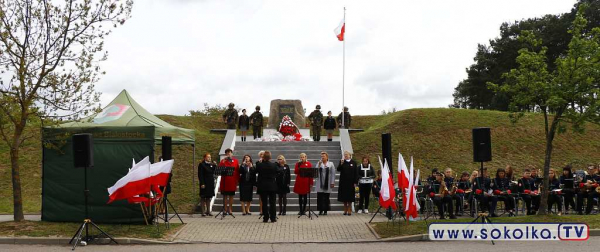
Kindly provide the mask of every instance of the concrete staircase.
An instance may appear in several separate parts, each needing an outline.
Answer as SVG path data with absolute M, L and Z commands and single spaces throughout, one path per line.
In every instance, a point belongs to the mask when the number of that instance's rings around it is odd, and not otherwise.
M 288 214 L 296 214 L 299 210 L 299 203 L 297 194 L 293 193 L 293 189 L 296 176 L 293 172 L 294 166 L 298 161 L 300 153 L 307 153 L 308 161 L 315 165 L 319 161 L 321 152 L 325 151 L 329 154 L 330 160 L 336 167 L 342 157 L 341 147 L 339 141 L 327 142 L 328 141 L 312 142 L 256 142 L 252 141 L 242 142 L 236 141 L 234 151 L 234 157 L 241 159 L 245 154 L 250 154 L 255 163 L 258 158 L 258 152 L 262 150 L 269 150 L 272 154 L 272 161 L 275 162 L 278 155 L 283 155 L 292 170 L 291 177 L 290 193 L 286 196 L 288 197 L 287 210 Z M 337 201 L 337 187 L 339 183 L 339 172 L 336 175 L 336 184 L 330 197 L 331 207 L 331 211 L 343 211 L 343 204 Z M 252 200 L 251 212 L 255 213 L 259 213 L 259 196 L 255 193 Z M 213 206 L 213 212 L 221 211 L 222 206 L 222 196 L 218 194 Z M 241 212 L 239 197 L 239 187 L 235 194 L 233 212 Z M 310 195 L 311 210 L 316 211 L 317 201 L 317 194 L 313 192 Z

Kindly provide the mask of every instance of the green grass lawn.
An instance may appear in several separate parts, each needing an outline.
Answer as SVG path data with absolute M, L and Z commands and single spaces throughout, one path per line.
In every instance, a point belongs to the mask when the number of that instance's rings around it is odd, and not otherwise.
M 352 128 L 361 128 L 366 131 L 351 134 L 354 153 L 354 158 L 358 160 L 366 155 L 370 156 L 375 168 L 380 169 L 376 159 L 381 153 L 381 133 L 392 132 L 392 150 L 394 157 L 394 169 L 397 168 L 397 153 L 401 151 L 408 163 L 412 155 L 415 160 L 415 169 L 421 169 L 422 179 L 434 168 L 452 168 L 456 171 L 470 171 L 477 168 L 478 164 L 472 162 L 471 128 L 488 126 L 492 128 L 492 146 L 493 160 L 485 165 L 493 170 L 510 164 L 520 172 L 522 168 L 530 164 L 541 168 L 544 160 L 544 139 L 543 116 L 538 114 L 526 114 L 523 119 L 516 124 L 511 124 L 507 112 L 455 109 L 411 109 L 385 115 L 353 116 Z M 204 153 L 211 153 L 214 159 L 218 159 L 218 152 L 225 134 L 219 133 L 210 133 L 210 129 L 225 128 L 219 116 L 184 116 L 158 115 L 158 117 L 173 125 L 195 130 L 196 144 L 196 162 L 192 164 L 192 146 L 173 146 L 173 156 L 175 163 L 173 169 L 173 193 L 169 197 L 179 213 L 191 213 L 198 201 L 197 179 L 194 170 Z M 589 163 L 599 163 L 600 156 L 600 126 L 588 124 L 584 134 L 568 133 L 557 135 L 554 142 L 553 167 L 558 168 L 570 162 L 579 170 Z M 40 125 L 34 123 L 27 129 L 33 137 L 26 141 L 20 151 L 21 178 L 25 213 L 39 214 L 41 207 L 41 158 Z M 4 141 L 0 141 L 0 213 L 9 215 L 13 211 L 10 161 L 8 147 Z M 156 152 L 160 153 L 159 145 Z
M 428 224 L 432 223 L 461 222 L 463 223 L 472 221 L 472 218 L 460 218 L 462 219 L 446 220 L 431 220 L 427 222 L 423 221 L 407 222 L 402 221 L 399 223 L 395 221 L 395 224 L 384 222 L 371 223 L 371 225 L 380 237 L 384 238 L 424 234 L 428 233 Z M 553 215 L 536 215 L 532 216 L 502 217 L 490 218 L 492 222 L 505 223 L 521 223 L 532 222 L 536 223 L 540 222 L 553 223 L 584 223 L 588 224 L 590 229 L 596 229 L 600 228 L 600 215 L 565 215 L 561 216 Z
M 64 237 L 71 238 L 82 224 L 78 223 L 44 222 L 45 221 L 22 221 L 20 222 L 0 222 L 0 236 L 5 237 L 18 237 L 22 236 L 33 237 Z M 160 224 L 160 229 L 153 225 L 98 224 L 99 227 L 114 238 L 124 237 L 131 238 L 154 239 L 167 240 L 179 230 L 184 225 L 179 223 L 171 223 L 167 230 L 165 224 Z M 90 235 L 97 235 L 100 233 L 94 228 L 90 228 Z

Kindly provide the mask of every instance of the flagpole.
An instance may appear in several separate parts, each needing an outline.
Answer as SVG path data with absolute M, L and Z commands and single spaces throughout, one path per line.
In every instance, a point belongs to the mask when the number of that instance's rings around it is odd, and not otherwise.
M 343 100 L 342 119 L 342 127 L 345 128 L 345 44 L 346 38 L 344 33 L 343 40 Z M 346 9 L 344 6 L 344 22 L 343 27 L 345 30 L 345 23 Z

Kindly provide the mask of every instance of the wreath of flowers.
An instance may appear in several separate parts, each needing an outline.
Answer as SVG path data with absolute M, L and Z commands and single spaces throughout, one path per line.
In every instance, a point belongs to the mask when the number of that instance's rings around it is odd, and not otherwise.
M 297 134 L 298 130 L 298 128 L 293 122 L 290 117 L 286 115 L 282 118 L 282 122 L 280 123 L 278 131 L 285 137 L 290 136 Z

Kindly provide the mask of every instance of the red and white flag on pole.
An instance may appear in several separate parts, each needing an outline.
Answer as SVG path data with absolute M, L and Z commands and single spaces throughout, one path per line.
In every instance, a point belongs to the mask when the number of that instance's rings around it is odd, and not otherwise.
M 408 200 L 406 192 L 409 190 L 409 172 L 407 169 L 405 162 L 401 153 L 399 153 L 398 168 L 398 188 L 401 190 L 403 199 L 402 200 L 404 209 L 405 208 L 406 208 Z
M 150 187 L 165 186 L 167 185 L 169 176 L 171 172 L 174 160 L 169 160 L 151 164 L 148 160 L 148 157 L 133 166 L 125 176 L 117 181 L 112 187 L 108 188 L 109 198 L 108 204 L 116 200 L 126 199 L 134 197 L 138 195 L 150 193 Z
M 383 165 L 379 156 L 379 162 L 382 168 L 382 183 L 380 191 L 379 203 L 381 207 L 386 208 L 390 207 L 396 210 L 396 205 L 394 201 L 396 195 L 394 190 L 392 177 L 390 176 L 390 172 L 386 159 Z
M 339 41 L 344 41 L 345 25 L 345 21 L 346 20 L 342 19 L 339 25 L 334 31 Z
M 420 170 L 417 173 L 416 179 L 414 175 L 413 160 L 411 156 L 410 170 L 409 175 L 410 179 L 409 180 L 409 189 L 405 193 L 405 198 L 409 199 L 405 205 L 405 213 L 408 218 L 407 220 L 415 220 L 418 216 L 418 212 L 420 209 L 420 205 L 419 205 L 416 191 L 416 187 L 418 184 L 420 174 Z

